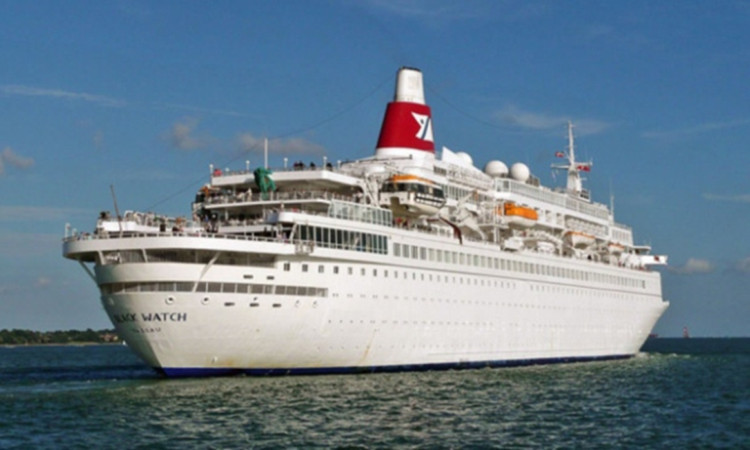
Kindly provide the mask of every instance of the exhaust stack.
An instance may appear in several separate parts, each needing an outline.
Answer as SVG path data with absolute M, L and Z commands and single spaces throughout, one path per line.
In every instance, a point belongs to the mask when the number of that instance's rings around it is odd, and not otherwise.
M 431 111 L 425 102 L 422 73 L 418 69 L 402 67 L 398 72 L 394 100 L 387 105 L 375 153 L 378 158 L 404 157 L 417 158 L 435 158 Z

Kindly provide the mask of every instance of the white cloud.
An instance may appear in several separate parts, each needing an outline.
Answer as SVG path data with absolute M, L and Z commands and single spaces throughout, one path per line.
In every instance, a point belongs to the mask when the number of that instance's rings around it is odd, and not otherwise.
M 102 149 L 104 146 L 105 141 L 104 140 L 104 136 L 103 131 L 99 130 L 95 132 L 94 133 L 92 137 L 92 143 L 96 149 Z
M 705 193 L 701 195 L 705 199 L 711 201 L 733 202 L 744 203 L 750 203 L 750 194 L 724 195 L 720 195 Z
M 9 165 L 21 169 L 27 169 L 33 166 L 35 162 L 33 158 L 24 157 L 16 153 L 10 147 L 6 147 L 0 154 L 0 175 L 3 175 L 5 172 L 5 167 Z
M 418 20 L 429 25 L 441 25 L 458 20 L 501 20 L 507 22 L 525 21 L 529 19 L 549 14 L 550 8 L 545 4 L 538 2 L 501 2 L 497 1 L 464 3 L 451 0 L 367 0 L 362 4 L 370 9 L 406 19 Z
M 434 20 L 438 19 L 449 20 L 464 18 L 478 18 L 483 17 L 476 8 L 468 8 L 461 3 L 448 2 L 439 0 L 368 0 L 366 3 L 371 7 L 385 12 L 391 14 L 410 19 L 427 20 Z
M 0 87 L 0 92 L 7 95 L 26 96 L 44 97 L 57 99 L 81 101 L 89 102 L 109 107 L 122 107 L 128 105 L 125 101 L 105 96 L 96 95 L 87 93 L 73 92 L 56 89 L 50 89 L 19 85 L 4 85 Z
M 133 171 L 129 171 L 119 176 L 117 180 L 128 181 L 162 181 L 179 180 L 182 178 L 176 173 L 158 168 L 153 169 L 146 169 Z
M 736 262 L 734 266 L 734 269 L 739 272 L 746 274 L 750 274 L 750 257 L 748 257 L 743 259 Z
M 54 255 L 59 257 L 64 229 L 61 223 L 59 234 L 39 233 L 23 233 L 1 230 L 0 239 L 0 248 L 2 248 L 2 252 L 0 252 L 0 263 L 7 264 L 16 264 L 21 260 L 31 259 L 36 260 L 41 256 L 48 257 Z
M 188 105 L 168 103 L 153 103 L 152 106 L 156 109 L 167 109 L 188 111 L 196 113 L 201 113 L 217 115 L 221 115 L 239 117 L 248 117 L 248 115 L 239 112 L 228 110 L 223 110 L 199 107 Z
M 180 121 L 175 123 L 169 131 L 163 137 L 175 148 L 182 150 L 192 150 L 209 146 L 215 140 L 207 136 L 195 137 L 195 130 L 199 122 L 196 118 L 185 118 Z
M 72 217 L 93 216 L 95 211 L 77 208 L 25 206 L 8 206 L 0 205 L 0 222 L 23 221 L 61 221 L 70 219 Z
M 569 121 L 573 122 L 575 131 L 577 135 L 590 135 L 599 133 L 612 126 L 605 122 L 593 119 L 574 118 L 567 116 L 554 115 L 524 111 L 512 105 L 508 105 L 501 110 L 496 112 L 495 117 L 508 124 L 516 127 L 534 130 L 556 130 L 565 129 Z
M 326 152 L 325 148 L 319 145 L 302 138 L 275 138 L 269 140 L 268 145 L 269 153 L 273 153 L 285 155 L 324 155 Z M 264 150 L 264 138 L 255 136 L 250 133 L 244 133 L 237 137 L 238 146 L 242 152 L 251 153 L 262 154 Z
M 670 267 L 670 271 L 679 274 L 701 274 L 710 273 L 715 270 L 715 266 L 710 262 L 706 260 L 695 258 L 689 258 L 683 266 L 678 266 Z
M 52 284 L 52 280 L 47 277 L 41 276 L 37 278 L 36 283 L 35 282 L 36 287 L 46 287 Z
M 678 129 L 662 131 L 649 131 L 642 133 L 642 136 L 646 138 L 679 138 L 686 137 L 698 134 L 706 133 L 729 128 L 733 128 L 741 126 L 750 125 L 750 118 L 744 118 L 720 122 L 712 122 L 696 125 L 689 127 Z

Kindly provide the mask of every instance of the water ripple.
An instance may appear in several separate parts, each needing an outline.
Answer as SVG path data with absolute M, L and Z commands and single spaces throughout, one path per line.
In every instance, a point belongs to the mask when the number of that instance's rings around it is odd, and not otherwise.
M 63 367 L 0 367 L 0 448 L 254 448 L 340 448 L 345 449 L 420 448 L 672 448 L 747 447 L 750 442 L 750 354 L 644 354 L 630 360 L 553 366 L 437 372 L 264 378 L 245 377 L 175 380 L 161 379 L 119 349 L 99 350 L 100 354 L 86 354 L 89 365 L 72 363 L 69 354 Z

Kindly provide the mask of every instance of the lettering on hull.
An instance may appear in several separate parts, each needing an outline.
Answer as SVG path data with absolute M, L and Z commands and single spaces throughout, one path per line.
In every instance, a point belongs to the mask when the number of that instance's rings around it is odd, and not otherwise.
M 118 324 L 140 322 L 146 322 L 150 323 L 157 322 L 187 322 L 188 317 L 186 312 L 151 312 L 147 313 L 142 313 L 139 315 L 135 313 L 128 313 L 110 314 L 113 323 Z

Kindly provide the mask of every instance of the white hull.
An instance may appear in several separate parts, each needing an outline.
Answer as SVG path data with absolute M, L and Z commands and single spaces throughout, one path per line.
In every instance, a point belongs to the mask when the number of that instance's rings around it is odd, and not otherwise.
M 403 368 L 519 364 L 625 357 L 635 354 L 668 304 L 660 299 L 658 274 L 623 269 L 582 261 L 574 261 L 538 254 L 502 255 L 512 268 L 512 261 L 552 264 L 566 263 L 568 269 L 639 277 L 638 287 L 615 287 L 609 282 L 583 284 L 573 279 L 529 274 L 489 267 L 470 274 L 450 264 L 411 264 L 396 257 L 364 255 L 371 261 L 351 259 L 351 252 L 319 248 L 300 260 L 292 243 L 239 242 L 220 239 L 177 237 L 129 239 L 133 247 L 149 248 L 150 244 L 191 247 L 233 245 L 246 251 L 253 247 L 265 252 L 274 252 L 281 258 L 271 267 L 244 267 L 150 262 L 96 266 L 96 280 L 103 288 L 102 303 L 119 334 L 134 352 L 155 368 L 171 375 L 194 375 L 243 371 L 251 373 L 336 372 L 350 370 L 397 370 Z M 238 290 L 237 284 L 247 285 L 243 293 L 189 292 L 198 278 L 204 280 L 206 290 Z M 288 286 L 315 287 L 304 295 L 277 295 Z M 77 248 L 97 245 L 95 241 L 68 242 L 68 251 L 82 251 Z M 184 290 L 160 291 L 175 286 L 182 281 Z M 487 246 L 478 246 L 473 252 L 488 252 Z M 302 272 L 302 264 L 308 264 L 308 272 Z

